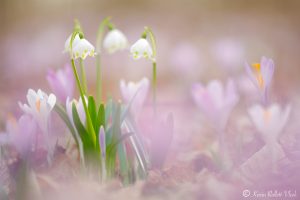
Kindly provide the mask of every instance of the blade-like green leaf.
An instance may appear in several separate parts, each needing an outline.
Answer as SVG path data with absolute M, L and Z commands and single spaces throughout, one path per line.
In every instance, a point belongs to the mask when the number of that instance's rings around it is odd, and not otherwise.
M 97 125 L 98 127 L 97 132 L 99 132 L 100 127 L 103 126 L 105 130 L 106 126 L 105 115 L 105 107 L 103 103 L 101 103 L 98 111 L 97 120 Z
M 77 132 L 78 132 L 83 143 L 84 148 L 89 147 L 87 146 L 92 145 L 92 142 L 90 137 L 89 139 L 89 135 L 87 131 L 82 123 L 78 114 L 77 109 L 75 105 L 75 103 L 73 103 L 72 106 L 72 112 L 75 128 L 76 126 Z
M 75 130 L 66 112 L 62 106 L 57 103 L 56 103 L 54 107 L 54 109 L 58 114 L 64 122 L 70 131 L 78 147 L 79 141 L 77 139 L 76 135 Z
M 94 98 L 91 96 L 89 96 L 88 101 L 88 108 L 89 112 L 92 122 L 94 128 L 96 133 L 99 131 L 96 131 L 97 123 L 97 110 Z

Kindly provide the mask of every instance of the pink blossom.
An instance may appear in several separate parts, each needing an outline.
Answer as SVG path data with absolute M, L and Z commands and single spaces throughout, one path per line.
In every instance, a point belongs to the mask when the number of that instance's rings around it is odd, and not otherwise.
M 120 88 L 123 99 L 126 103 L 130 103 L 132 100 L 132 104 L 130 108 L 132 115 L 136 116 L 137 118 L 140 113 L 142 108 L 145 101 L 146 100 L 149 88 L 149 81 L 147 78 L 143 78 L 143 79 L 136 83 L 132 82 L 128 82 L 127 85 L 124 80 L 121 80 L 120 83 Z
M 239 100 L 239 96 L 238 96 L 234 82 L 231 80 L 227 81 L 226 89 L 221 82 L 217 80 L 214 80 L 209 82 L 205 88 L 201 83 L 197 83 L 192 86 L 192 96 L 194 100 L 197 105 L 211 121 L 211 122 L 215 124 L 217 129 L 224 129 L 227 123 L 230 114 L 232 110 Z
M 69 64 L 64 67 L 64 69 L 58 69 L 56 72 L 51 69 L 48 72 L 47 76 L 47 80 L 52 90 L 61 102 L 65 102 L 67 98 L 68 97 L 72 98 L 74 90 L 74 78 L 72 70 Z

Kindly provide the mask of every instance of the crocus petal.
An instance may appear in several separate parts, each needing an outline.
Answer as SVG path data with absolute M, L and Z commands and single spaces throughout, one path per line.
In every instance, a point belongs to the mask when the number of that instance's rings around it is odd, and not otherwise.
M 103 158 L 107 157 L 106 156 L 106 145 L 105 136 L 105 132 L 103 126 L 101 126 L 99 132 L 99 141 L 101 153 Z
M 280 133 L 286 124 L 289 118 L 291 110 L 291 105 L 289 105 L 287 106 L 286 107 L 282 115 L 281 116 L 280 125 L 279 129 L 281 130 Z
M 274 63 L 272 59 L 268 59 L 266 62 L 264 59 L 264 64 L 261 64 L 261 72 L 265 85 L 265 87 L 269 87 L 270 84 L 273 76 L 274 70 Z
M 47 80 L 49 84 L 51 89 L 53 92 L 61 102 L 65 102 L 67 97 L 71 97 L 73 96 L 74 88 L 74 78 L 72 73 L 73 73 L 71 68 L 70 65 L 66 65 L 64 69 L 58 69 L 56 72 L 50 69 L 47 74 Z
M 246 62 L 245 64 L 245 68 L 248 75 L 250 79 L 255 86 L 256 87 L 258 88 L 257 80 L 253 71 L 250 65 Z
M 216 80 L 213 80 L 208 84 L 207 89 L 214 104 L 216 108 L 220 108 L 222 106 L 224 94 L 223 87 L 221 82 Z
M 120 88 L 123 99 L 126 103 L 128 103 L 132 102 L 132 104 L 130 108 L 132 114 L 137 118 L 142 108 L 147 96 L 149 88 L 149 84 L 150 84 L 148 79 L 144 77 L 143 79 L 136 83 L 132 82 L 127 83 L 127 86 L 124 80 L 121 80 L 120 83 Z
M 264 114 L 262 113 L 264 113 L 264 109 L 259 105 L 257 104 L 248 109 L 248 112 L 253 122 L 257 129 L 261 132 L 265 132 L 264 125 L 264 117 L 263 119 Z
M 248 111 L 251 118 L 258 131 L 262 134 L 262 136 L 266 143 L 270 144 L 272 143 L 276 143 L 280 133 L 281 133 L 288 119 L 291 107 L 289 106 L 288 105 L 284 111 L 282 111 L 279 105 L 275 103 L 266 108 L 265 108 L 259 105 L 255 105 L 251 107 Z
M 54 94 L 50 94 L 48 98 L 48 101 L 47 102 L 50 107 L 49 109 L 51 109 L 49 110 L 53 109 L 54 105 L 55 107 L 56 101 L 56 96 Z

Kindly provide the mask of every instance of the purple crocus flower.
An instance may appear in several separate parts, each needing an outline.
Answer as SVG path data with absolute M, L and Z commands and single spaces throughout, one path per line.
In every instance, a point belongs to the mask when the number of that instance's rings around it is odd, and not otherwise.
M 208 118 L 211 122 L 215 124 L 215 128 L 219 130 L 219 131 L 223 131 L 227 123 L 230 114 L 232 110 L 237 103 L 239 99 L 234 82 L 230 79 L 227 83 L 226 88 L 224 88 L 221 82 L 217 80 L 214 80 L 209 82 L 205 88 L 201 83 L 197 83 L 192 86 L 192 96 L 195 102 Z
M 100 147 L 102 158 L 105 158 L 106 156 L 106 148 L 105 135 L 105 131 L 103 127 L 104 126 L 101 126 L 99 132 L 99 141 Z
M 246 70 L 251 80 L 256 87 L 260 92 L 262 99 L 263 103 L 266 104 L 268 100 L 268 93 L 272 79 L 274 71 L 274 63 L 272 59 L 269 59 L 265 57 L 262 57 L 260 63 L 255 63 L 250 66 L 247 62 L 245 65 Z
M 123 80 L 120 81 L 120 87 L 121 93 L 125 102 L 129 104 L 132 100 L 132 104 L 130 110 L 131 110 L 131 114 L 136 118 L 138 118 L 139 115 L 146 100 L 149 88 L 149 80 L 145 77 L 138 82 L 129 82 L 126 84 L 127 83 Z
M 70 66 L 71 65 L 66 65 L 64 69 L 58 69 L 56 72 L 51 69 L 48 72 L 47 76 L 47 80 L 52 90 L 56 95 L 61 102 L 65 102 L 67 98 L 68 97 L 72 98 L 74 90 L 74 79 L 72 70 Z
M 25 114 L 20 117 L 18 121 L 13 117 L 11 117 L 7 120 L 6 127 L 6 132 L 0 135 L 0 145 L 3 144 L 9 144 L 15 147 L 20 156 L 25 159 L 27 158 L 35 142 L 35 138 L 37 134 L 37 123 L 32 116 L 28 115 L 29 114 Z

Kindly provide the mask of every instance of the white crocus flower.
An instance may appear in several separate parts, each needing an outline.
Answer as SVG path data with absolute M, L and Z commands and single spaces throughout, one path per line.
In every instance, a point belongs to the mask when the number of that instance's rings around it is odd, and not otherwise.
M 72 35 L 72 33 L 67 39 L 65 43 L 65 47 L 64 52 L 71 52 L 71 47 L 70 42 Z M 75 36 L 72 44 L 72 47 L 74 47 L 80 40 L 79 34 L 75 34 L 77 35 Z
M 73 119 L 73 115 L 72 108 L 74 102 L 81 122 L 84 126 L 85 125 L 86 119 L 85 111 L 84 110 L 83 103 L 81 98 L 80 97 L 78 102 L 76 99 L 74 99 L 70 101 L 69 96 L 66 101 L 66 108 L 67 114 L 73 126 L 74 126 L 75 128 Z M 87 104 L 88 102 L 88 100 L 85 96 L 85 100 Z
M 132 104 L 130 108 L 132 114 L 137 118 L 142 108 L 147 96 L 149 88 L 149 80 L 146 78 L 144 78 L 138 82 L 129 82 L 126 84 L 127 83 L 123 80 L 120 81 L 120 87 L 121 93 L 125 102 L 129 104 L 132 100 Z
M 138 59 L 142 57 L 153 60 L 153 50 L 151 46 L 147 40 L 143 38 L 140 38 L 139 40 L 134 43 L 131 47 L 130 52 L 132 55 L 134 59 Z
M 291 107 L 289 104 L 283 111 L 278 104 L 273 104 L 267 108 L 263 107 L 260 105 L 255 105 L 251 107 L 248 111 L 251 118 L 258 131 L 262 134 L 262 137 L 266 144 L 266 148 L 267 148 L 270 155 L 272 166 L 272 171 L 275 172 L 277 171 L 277 162 L 279 158 L 278 152 L 281 148 L 278 142 L 279 136 L 283 129 L 286 124 L 290 113 Z
M 20 101 L 19 104 L 20 108 L 26 113 L 32 115 L 38 123 L 38 124 L 42 131 L 44 135 L 48 151 L 48 154 L 47 159 L 50 164 L 54 153 L 54 146 L 53 141 L 50 141 L 49 128 L 49 119 L 51 112 L 54 107 L 56 103 L 56 97 L 54 94 L 50 94 L 49 96 L 41 90 L 39 89 L 36 93 L 33 89 L 29 89 L 27 94 L 27 98 L 28 104 L 22 104 Z
M 290 113 L 291 107 L 289 104 L 284 110 L 277 104 L 272 104 L 272 105 L 266 108 L 260 105 L 255 105 L 251 107 L 248 111 L 249 114 L 254 124 L 257 129 L 262 135 L 263 138 L 266 143 L 276 143 L 279 137 L 279 135 L 282 131 L 287 121 Z
M 29 89 L 27 94 L 27 98 L 28 104 L 22 104 L 20 101 L 19 104 L 20 108 L 26 113 L 30 114 L 31 115 L 37 120 L 41 128 L 44 132 L 47 128 L 48 119 L 50 115 L 50 114 L 56 103 L 56 97 L 54 94 L 50 94 L 49 96 L 41 90 L 39 89 L 36 93 L 33 89 Z
M 104 39 L 103 44 L 104 48 L 110 53 L 113 53 L 119 50 L 123 50 L 124 49 L 128 46 L 128 42 L 126 37 L 125 36 L 121 31 L 117 29 L 112 29 L 114 30 L 109 31 Z

